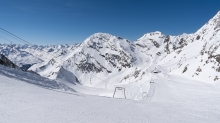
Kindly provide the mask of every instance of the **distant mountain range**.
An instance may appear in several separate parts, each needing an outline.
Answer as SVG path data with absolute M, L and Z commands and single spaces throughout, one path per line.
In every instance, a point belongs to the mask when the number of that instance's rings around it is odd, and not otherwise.
M 72 77 L 81 84 L 86 86 L 105 89 L 119 87 L 126 87 L 127 90 L 134 91 L 136 95 L 131 96 L 130 98 L 139 98 L 140 94 L 148 91 L 154 75 L 160 72 L 165 75 L 174 74 L 197 80 L 208 82 L 213 82 L 220 81 L 220 30 L 220 12 L 219 12 L 196 32 L 192 34 L 184 34 L 176 36 L 165 35 L 158 31 L 146 34 L 134 42 L 123 38 L 105 33 L 97 33 L 92 35 L 80 44 L 70 45 L 57 45 L 39 46 L 35 45 L 31 46 L 27 45 L 16 45 L 0 44 L 0 52 L 12 61 L 18 66 L 36 72 L 42 76 L 51 79 L 56 79 L 61 76 L 62 72 L 72 74 L 66 78 Z

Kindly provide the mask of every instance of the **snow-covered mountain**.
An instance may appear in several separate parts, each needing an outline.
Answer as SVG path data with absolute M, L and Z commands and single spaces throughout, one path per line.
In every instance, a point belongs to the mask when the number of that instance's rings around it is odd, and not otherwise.
M 151 57 L 151 66 L 157 67 L 161 66 L 169 73 L 177 74 L 193 79 L 210 82 L 217 81 L 220 77 L 220 59 L 220 52 L 219 48 L 220 44 L 220 12 L 219 12 L 196 32 L 192 34 L 184 34 L 177 36 L 169 36 L 171 35 L 166 36 L 159 32 L 148 33 L 146 34 L 134 43 L 138 46 L 142 53 L 143 52 L 149 57 Z
M 136 41 L 133 42 L 123 38 L 104 33 L 97 33 L 92 35 L 80 44 L 72 45 L 57 45 L 43 46 L 13 45 L 13 46 L 4 44 L 0 46 L 1 53 L 8 57 L 8 58 L 19 66 L 29 65 L 29 70 L 35 71 L 42 76 L 52 79 L 59 79 L 64 77 L 67 81 L 72 80 L 76 81 L 82 85 L 94 88 L 105 89 L 110 91 L 114 91 L 118 87 L 126 89 L 125 97 L 128 99 L 142 99 L 150 89 L 150 82 L 156 79 L 153 75 L 159 72 L 165 75 L 172 74 L 176 74 L 191 79 L 209 82 L 214 82 L 219 81 L 220 75 L 220 48 L 219 50 L 220 42 L 220 11 L 218 13 L 196 32 L 192 34 L 184 34 L 176 36 L 165 35 L 158 31 L 150 33 L 144 35 Z M 97 95 L 108 96 L 108 94 L 100 93 Z M 66 73 L 65 76 L 61 74 Z
M 142 67 L 147 65 L 146 59 L 143 53 L 138 50 L 136 45 L 132 42 L 126 39 L 123 39 L 119 37 L 104 33 L 96 33 L 85 40 L 82 44 L 76 45 L 74 47 L 68 48 L 63 52 L 58 54 L 55 52 L 50 55 L 54 56 L 53 58 L 47 61 L 47 60 L 41 63 L 33 65 L 29 70 L 35 71 L 41 75 L 51 79 L 55 79 L 63 72 L 59 72 L 61 68 L 72 73 L 82 85 L 92 87 L 104 89 L 108 89 L 112 90 L 116 87 L 126 87 L 127 91 L 130 91 L 130 93 L 136 93 L 131 96 L 127 96 L 127 98 L 143 98 L 139 97 L 144 91 L 145 93 L 148 91 L 150 82 L 145 82 L 150 80 L 150 76 L 146 74 L 146 68 L 143 69 Z
M 194 34 L 186 35 L 182 35 L 178 37 L 170 37 L 170 41 L 169 39 L 167 43 L 164 39 L 164 43 L 169 44 L 169 46 L 167 45 L 163 45 L 166 53 L 163 59 L 156 64 L 160 65 L 165 66 L 167 70 L 168 70 L 172 73 L 177 74 L 193 79 L 210 82 L 216 81 L 219 79 L 220 75 L 220 63 L 220 55 L 219 57 L 220 51 L 219 47 L 220 45 L 220 12 L 219 12 L 202 27 L 196 32 Z M 179 46 L 175 44 L 179 44 L 181 46 Z

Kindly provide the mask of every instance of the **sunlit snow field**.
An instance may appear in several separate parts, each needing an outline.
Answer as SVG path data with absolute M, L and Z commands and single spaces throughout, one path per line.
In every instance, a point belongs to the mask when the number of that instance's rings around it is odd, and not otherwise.
M 132 100 L 118 99 L 88 95 L 82 94 L 69 89 L 62 86 L 62 84 L 53 84 L 53 82 L 49 85 L 45 86 L 35 82 L 39 81 L 43 82 L 48 80 L 44 80 L 39 78 L 35 80 L 28 80 L 28 75 L 22 78 L 17 75 L 18 71 L 0 66 L 0 122 L 1 123 L 76 123 L 121 123 L 178 123 L 184 122 L 191 123 L 218 123 L 220 120 L 220 86 L 216 83 L 206 83 L 199 81 L 188 80 L 175 75 L 169 75 L 157 74 L 154 83 L 150 85 L 154 87 L 150 90 L 152 95 L 148 95 L 143 99 L 138 101 Z M 23 73 L 24 76 L 27 73 Z M 108 93 L 113 93 L 113 91 Z

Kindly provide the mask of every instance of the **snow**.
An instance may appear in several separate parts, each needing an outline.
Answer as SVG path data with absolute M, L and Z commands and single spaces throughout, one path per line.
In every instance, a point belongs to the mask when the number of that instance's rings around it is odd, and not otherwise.
M 43 86 L 38 86 L 25 81 L 26 76 L 23 76 L 23 81 L 16 76 L 17 70 L 1 67 L 0 78 L 0 122 L 5 123 L 12 123 L 16 122 L 29 123 L 37 123 L 42 122 L 53 123 L 58 122 L 67 123 L 71 122 L 78 123 L 92 122 L 97 123 L 101 123 L 105 122 L 112 123 L 119 123 L 123 122 L 128 123 L 161 123 L 179 122 L 196 123 L 208 123 L 206 122 L 218 123 L 220 119 L 220 108 L 219 104 L 220 100 L 220 88 L 219 83 L 217 84 L 204 83 L 200 81 L 195 81 L 189 80 L 180 76 L 169 74 L 154 74 L 154 83 L 150 83 L 155 87 L 150 101 L 147 97 L 140 101 L 117 99 L 86 95 L 77 92 L 69 91 L 65 91 L 61 89 L 56 89 L 46 88 Z M 6 76 L 3 72 L 7 72 L 12 76 Z M 41 83 L 48 83 L 42 80 Z
M 210 122 L 214 123 L 220 121 L 220 66 L 220 39 L 219 22 L 220 14 L 219 12 L 196 32 L 191 34 L 184 34 L 176 36 L 165 35 L 158 31 L 147 33 L 134 42 L 106 33 L 96 33 L 92 35 L 80 44 L 72 45 L 50 45 L 46 46 L 6 44 L 0 44 L 0 53 L 9 59 L 5 59 L 5 63 L 15 62 L 17 69 L 10 68 L 0 65 L 0 122 L 74 122 L 138 122 L 161 123 L 180 122 L 191 122 L 193 123 Z M 32 66 L 25 72 L 20 70 L 17 66 L 21 67 L 26 65 Z
M 5 66 L 0 65 L 0 75 L 1 75 L 5 76 L 9 78 L 13 78 L 18 80 L 23 81 L 27 83 L 33 84 L 39 86 L 50 89 L 59 89 L 68 91 L 72 91 L 76 92 L 71 88 L 69 87 L 64 84 L 57 82 L 53 80 L 50 80 L 46 78 L 42 77 L 39 75 L 35 73 L 31 72 L 25 72 L 17 69 L 5 67 Z

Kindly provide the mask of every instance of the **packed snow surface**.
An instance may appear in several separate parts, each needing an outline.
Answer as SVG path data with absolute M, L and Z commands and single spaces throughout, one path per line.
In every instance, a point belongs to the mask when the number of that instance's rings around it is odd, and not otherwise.
M 193 81 L 173 74 L 166 75 L 162 73 L 155 75 L 154 83 L 151 83 L 150 95 L 148 95 L 141 101 L 118 99 L 86 95 L 76 92 L 64 85 L 56 82 L 45 79 L 33 78 L 36 80 L 29 80 L 27 75 L 22 77 L 18 75 L 18 70 L 7 68 L 0 66 L 0 108 L 0 123 L 13 123 L 17 122 L 28 123 L 40 123 L 44 122 L 49 123 L 92 123 L 101 123 L 105 122 L 110 123 L 166 123 L 176 122 L 199 123 L 218 123 L 220 120 L 220 88 L 219 84 L 212 84 L 199 81 Z M 33 83 L 37 80 L 42 83 L 50 83 L 47 85 Z M 20 74 L 27 74 L 25 72 L 20 72 Z

